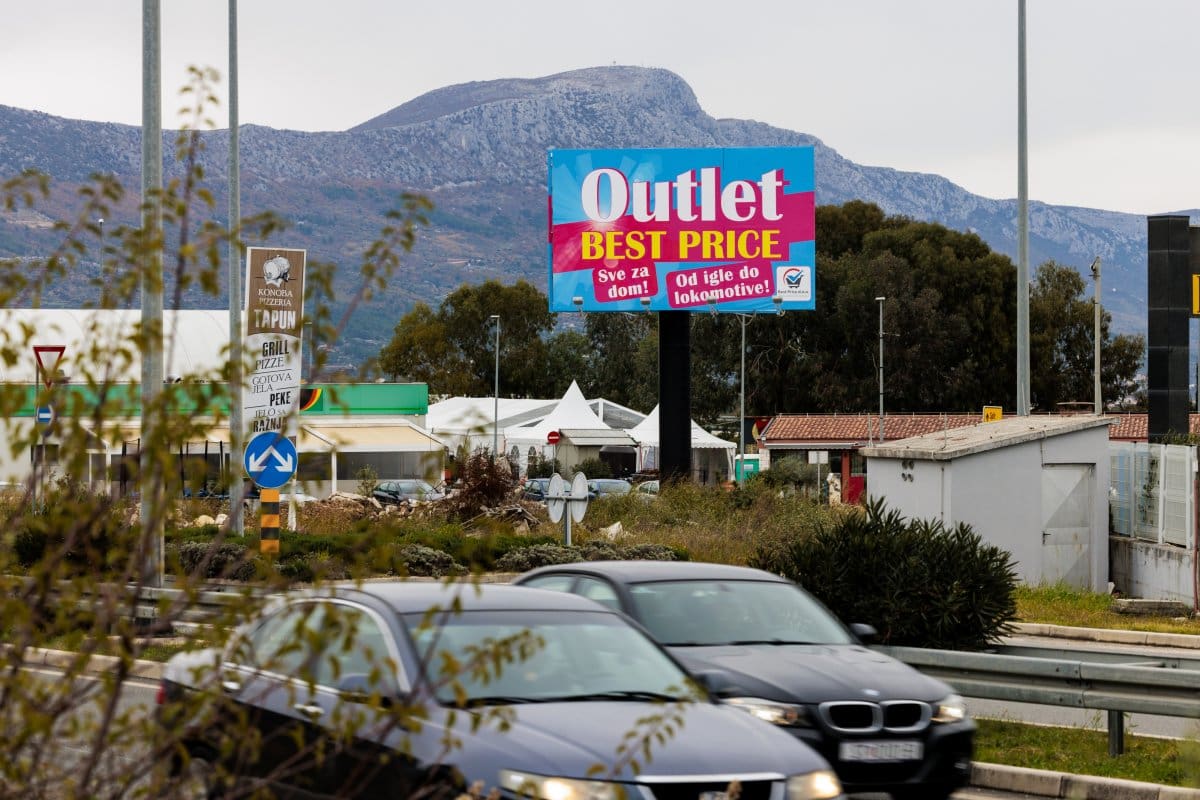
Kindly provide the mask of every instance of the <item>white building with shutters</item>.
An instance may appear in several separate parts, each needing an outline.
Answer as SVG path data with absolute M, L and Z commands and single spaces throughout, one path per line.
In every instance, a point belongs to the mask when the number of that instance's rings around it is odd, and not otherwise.
M 1082 415 L 1016 417 L 894 441 L 861 450 L 867 461 L 870 496 L 884 498 L 888 508 L 897 510 L 909 519 L 937 519 L 948 528 L 966 522 L 987 542 L 1011 552 L 1021 581 L 1031 585 L 1063 583 L 1088 590 L 1105 591 L 1109 580 L 1109 426 L 1112 418 Z

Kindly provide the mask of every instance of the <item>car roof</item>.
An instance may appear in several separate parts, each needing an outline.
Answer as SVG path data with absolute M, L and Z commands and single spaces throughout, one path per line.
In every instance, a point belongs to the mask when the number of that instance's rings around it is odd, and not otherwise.
M 548 610 L 606 612 L 606 608 L 588 599 L 556 592 L 506 584 L 473 584 L 467 581 L 447 583 L 442 581 L 385 581 L 360 584 L 356 586 L 342 585 L 333 587 L 332 596 L 353 599 L 358 595 L 369 595 L 386 604 L 398 613 L 423 613 L 435 606 L 447 607 L 457 601 L 465 611 L 489 610 Z M 328 591 L 317 591 L 316 596 L 331 596 Z
M 740 580 L 791 583 L 786 578 L 761 570 L 740 566 L 704 562 L 649 560 L 612 560 L 608 561 L 592 561 L 546 566 L 523 573 L 517 580 L 544 572 L 572 572 L 602 575 L 621 583 L 680 580 Z

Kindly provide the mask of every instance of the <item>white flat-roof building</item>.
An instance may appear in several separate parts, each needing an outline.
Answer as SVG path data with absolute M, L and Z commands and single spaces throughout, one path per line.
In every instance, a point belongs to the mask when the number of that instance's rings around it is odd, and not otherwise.
M 987 542 L 1011 552 L 1021 580 L 1031 585 L 1064 583 L 1093 591 L 1105 591 L 1109 577 L 1108 550 L 1109 418 L 1082 415 L 1013 417 L 894 441 L 861 450 L 867 461 L 870 496 L 885 498 L 887 506 L 908 518 L 940 520 L 947 528 L 966 522 Z

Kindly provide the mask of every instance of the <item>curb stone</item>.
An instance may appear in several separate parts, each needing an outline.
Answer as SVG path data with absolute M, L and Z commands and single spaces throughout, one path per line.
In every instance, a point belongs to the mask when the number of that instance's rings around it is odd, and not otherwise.
M 1119 779 L 1066 773 L 975 762 L 972 766 L 970 785 L 977 788 L 993 789 L 1042 797 L 1076 800 L 1200 800 L 1200 790 Z
M 1039 623 L 1013 623 L 1013 632 L 1027 636 L 1048 637 L 1087 641 L 1196 649 L 1200 649 L 1200 635 L 1109 629 L 1098 629 L 1074 627 Z

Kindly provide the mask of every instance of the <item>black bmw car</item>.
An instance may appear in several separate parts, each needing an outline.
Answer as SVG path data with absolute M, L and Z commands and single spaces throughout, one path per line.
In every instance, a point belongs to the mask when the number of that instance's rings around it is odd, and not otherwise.
M 654 561 L 600 561 L 542 567 L 519 576 L 514 583 L 582 595 L 635 618 L 694 673 L 719 676 L 725 701 L 775 725 L 814 747 L 834 766 L 847 792 L 888 792 L 896 800 L 943 800 L 968 781 L 975 729 L 962 700 L 948 686 L 888 656 L 864 647 L 858 636 L 812 596 L 786 579 L 755 569 L 706 563 Z M 866 634 L 868 626 L 854 626 Z
M 315 798 L 455 797 L 469 787 L 504 798 L 530 797 L 545 800 L 672 800 L 697 797 L 722 798 L 733 784 L 746 800 L 827 800 L 844 796 L 830 765 L 810 748 L 772 726 L 712 700 L 673 657 L 624 616 L 585 600 L 514 586 L 393 582 L 327 589 L 284 597 L 238 631 L 226 648 L 178 655 L 167 664 L 160 694 L 160 721 L 184 742 L 178 767 L 206 778 L 208 796 L 223 796 L 233 782 L 241 792 L 267 787 L 277 796 Z

